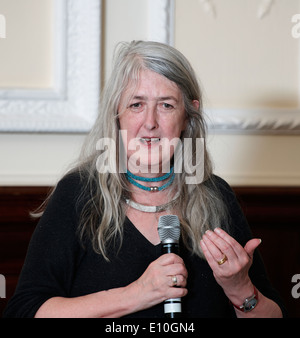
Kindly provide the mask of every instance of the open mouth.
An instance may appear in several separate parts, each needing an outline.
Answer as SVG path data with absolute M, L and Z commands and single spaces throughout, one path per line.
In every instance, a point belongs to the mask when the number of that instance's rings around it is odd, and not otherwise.
M 160 142 L 160 138 L 150 138 L 144 137 L 146 138 L 140 138 L 141 143 L 146 144 L 144 145 L 149 145 L 156 144 Z

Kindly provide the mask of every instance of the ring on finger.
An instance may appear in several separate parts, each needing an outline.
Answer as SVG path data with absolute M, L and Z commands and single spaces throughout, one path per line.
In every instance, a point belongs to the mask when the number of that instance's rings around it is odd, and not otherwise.
M 177 277 L 176 276 L 172 276 L 172 286 L 177 286 Z
M 221 260 L 217 261 L 218 265 L 221 265 L 225 263 L 228 259 L 226 255 L 224 253 L 224 256 Z

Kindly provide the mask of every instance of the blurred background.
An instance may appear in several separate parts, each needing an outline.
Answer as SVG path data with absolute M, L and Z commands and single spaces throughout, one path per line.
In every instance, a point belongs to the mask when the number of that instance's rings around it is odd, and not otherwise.
M 0 0 L 0 103 L 0 273 L 6 277 L 6 298 L 0 299 L 0 313 L 14 290 L 32 232 L 37 222 L 29 217 L 29 212 L 39 205 L 48 192 L 79 154 L 80 148 L 97 112 L 99 93 L 110 73 L 114 48 L 118 42 L 142 39 L 166 42 L 180 50 L 191 62 L 201 83 L 209 130 L 207 142 L 215 167 L 215 172 L 230 183 L 236 193 L 255 236 L 263 239 L 260 249 L 272 282 L 284 299 L 292 317 L 300 317 L 300 299 L 292 297 L 292 277 L 300 271 L 300 26 L 295 15 L 300 14 L 300 0 L 292 0 L 98 0 Z

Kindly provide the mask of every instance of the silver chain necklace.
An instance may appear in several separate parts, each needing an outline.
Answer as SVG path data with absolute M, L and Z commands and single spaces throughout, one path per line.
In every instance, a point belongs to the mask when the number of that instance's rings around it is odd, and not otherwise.
M 167 203 L 159 206 L 148 206 L 140 204 L 129 199 L 125 199 L 127 205 L 128 205 L 137 210 L 148 213 L 158 213 L 166 210 L 173 206 L 175 202 L 179 196 L 179 194 L 177 193 L 174 199 Z

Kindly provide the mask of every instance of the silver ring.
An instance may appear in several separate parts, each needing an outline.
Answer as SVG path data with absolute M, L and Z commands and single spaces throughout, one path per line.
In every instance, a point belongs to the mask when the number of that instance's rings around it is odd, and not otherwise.
M 172 276 L 172 282 L 173 286 L 177 286 L 177 277 L 176 276 Z

